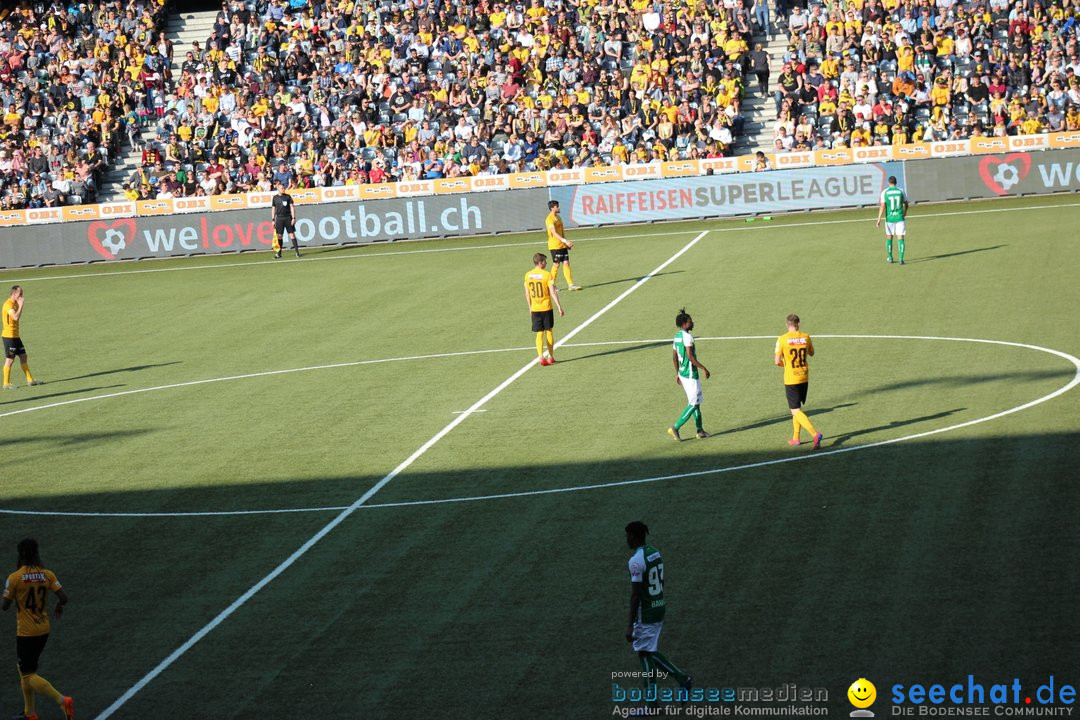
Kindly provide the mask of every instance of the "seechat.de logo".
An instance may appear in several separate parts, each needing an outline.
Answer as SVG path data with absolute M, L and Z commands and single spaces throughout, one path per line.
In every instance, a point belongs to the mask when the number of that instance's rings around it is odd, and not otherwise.
M 850 702 L 857 709 L 850 713 L 850 717 L 861 718 L 874 718 L 874 713 L 867 709 L 873 704 L 876 699 L 876 688 L 870 681 L 864 678 L 859 678 L 848 688 L 847 695 Z

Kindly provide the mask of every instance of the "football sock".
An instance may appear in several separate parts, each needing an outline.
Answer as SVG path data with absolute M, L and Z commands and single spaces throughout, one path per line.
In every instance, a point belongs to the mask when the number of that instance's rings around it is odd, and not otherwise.
M 554 284 L 557 278 L 558 272 L 560 265 L 556 262 L 551 269 L 551 274 L 552 284 Z
M 11 365 L 5 365 L 3 369 L 3 385 L 9 385 L 10 383 Z
M 651 654 L 651 659 L 653 666 L 663 670 L 674 677 L 679 685 L 685 684 L 688 676 L 678 668 L 660 652 L 655 652 Z
M 793 429 L 793 439 L 797 441 L 800 439 L 800 431 L 801 425 L 798 417 L 793 415 L 792 417 Z
M 542 357 L 543 353 L 544 345 L 544 339 L 545 331 L 538 331 L 536 334 L 536 347 L 538 356 Z
M 694 406 L 694 410 L 693 415 L 697 432 L 703 432 L 702 415 L 700 408 L 700 406 Z
M 892 258 L 892 238 L 886 239 L 886 243 L 887 257 Z
M 22 362 L 21 367 L 25 375 L 27 382 L 33 382 L 33 378 L 30 371 L 28 364 L 26 362 Z
M 794 416 L 802 427 L 803 427 L 809 432 L 812 437 L 818 433 L 805 413 L 800 410 Z
M 688 420 L 694 412 L 697 406 L 692 405 L 688 405 L 674 425 L 675 430 L 678 431 Z
M 564 275 L 566 279 L 568 287 L 574 284 L 573 282 L 570 264 L 566 262 L 563 267 L 564 271 Z
M 28 677 L 21 677 L 20 682 L 24 703 L 24 715 L 31 716 L 35 714 L 35 695 L 34 690 L 28 681 Z
M 904 261 L 905 249 L 905 240 L 902 236 L 898 241 L 899 255 L 899 259 L 902 263 Z
M 32 674 L 24 677 L 25 682 L 37 693 L 48 697 L 58 704 L 62 703 L 63 697 L 48 681 L 39 675 Z
M 553 330 L 547 330 L 544 332 L 546 344 L 549 354 L 553 357 L 554 352 L 553 334 Z

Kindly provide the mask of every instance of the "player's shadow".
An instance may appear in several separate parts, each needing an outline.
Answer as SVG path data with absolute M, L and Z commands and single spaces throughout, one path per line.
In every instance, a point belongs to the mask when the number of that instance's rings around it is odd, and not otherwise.
M 791 415 L 780 416 L 712 433 L 711 437 L 733 434 L 772 426 L 780 424 L 791 424 Z M 840 404 L 825 408 L 807 408 L 808 414 L 815 418 L 821 415 L 837 410 L 852 407 L 858 404 L 854 402 Z
M 609 285 L 638 282 L 650 276 L 647 275 L 640 276 L 608 281 L 599 283 L 591 283 L 586 287 L 591 288 L 595 288 Z M 679 274 L 685 271 L 681 270 L 658 273 L 651 276 L 654 278 L 661 277 L 666 275 Z
M 618 348 L 574 357 L 563 360 L 559 360 L 559 364 L 563 364 L 576 361 L 605 356 L 653 348 L 670 346 L 671 341 L 657 341 L 624 346 Z
M 906 426 L 947 417 L 958 412 L 962 412 L 968 408 L 958 408 L 954 409 L 901 421 L 893 421 L 886 424 L 840 434 L 835 436 L 830 441 L 827 437 L 827 444 L 830 448 L 840 446 L 852 438 L 859 436 Z
M 22 403 L 81 394 L 100 390 L 111 389 L 126 386 L 123 384 L 114 384 L 114 385 L 80 388 L 76 390 L 54 393 L 42 394 L 30 393 L 4 402 L 0 402 L 0 407 Z M 9 393 L 5 392 L 4 397 L 9 397 Z
M 879 386 L 867 391 L 859 393 L 856 396 L 871 395 L 877 393 L 908 389 L 916 387 L 935 386 L 956 388 L 1003 380 L 1026 381 L 1036 381 L 1061 378 L 1070 378 L 1074 375 L 1074 371 L 1070 369 L 1054 370 L 1023 371 L 997 374 L 963 375 L 919 378 L 891 383 Z
M 949 253 L 945 253 L 937 255 L 915 258 L 907 261 L 907 264 L 912 264 L 950 258 L 975 253 L 999 249 L 1009 245 L 1004 244 L 998 245 L 971 249 Z
M 183 361 L 170 361 L 161 363 L 147 364 L 100 371 L 66 378 L 48 380 L 49 384 L 54 384 L 121 373 L 134 372 L 145 370 L 153 368 L 164 367 L 181 363 Z
M 60 447 L 90 443 L 96 443 L 120 439 L 125 439 L 147 434 L 154 430 L 144 428 L 131 430 L 100 432 L 91 432 L 68 434 L 58 434 L 34 435 L 10 438 L 0 439 L 0 449 L 16 446 L 45 445 Z

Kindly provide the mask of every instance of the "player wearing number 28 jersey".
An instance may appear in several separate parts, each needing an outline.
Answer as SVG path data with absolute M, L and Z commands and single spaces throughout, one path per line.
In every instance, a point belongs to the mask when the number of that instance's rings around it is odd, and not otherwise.
M 822 436 L 814 427 L 802 409 L 807 397 L 809 372 L 808 359 L 814 355 L 814 346 L 809 335 L 800 331 L 800 318 L 794 314 L 787 316 L 787 332 L 777 339 L 774 352 L 775 364 L 783 368 L 785 390 L 789 408 L 793 418 L 793 437 L 787 443 L 793 446 L 800 444 L 800 431 L 803 427 L 809 432 L 815 449 L 819 446 Z

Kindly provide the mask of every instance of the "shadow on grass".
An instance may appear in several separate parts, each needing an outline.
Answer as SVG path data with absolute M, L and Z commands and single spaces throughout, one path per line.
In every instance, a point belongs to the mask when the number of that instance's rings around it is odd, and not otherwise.
M 932 420 L 944 418 L 967 409 L 965 408 L 957 408 L 955 409 L 905 420 L 893 421 L 885 424 L 840 434 L 830 440 L 828 439 L 823 447 L 838 447 L 854 437 L 902 427 Z
M 884 392 L 929 386 L 955 387 L 963 387 L 985 383 L 1005 380 L 1016 381 L 1037 381 L 1053 379 L 1070 379 L 1075 375 L 1075 371 L 1064 369 L 1059 370 L 1031 371 L 1022 371 L 998 374 L 962 375 L 943 377 L 926 377 L 885 384 L 859 393 L 855 396 L 864 396 Z
M 728 435 L 762 428 L 780 424 L 790 424 L 792 421 L 790 414 L 785 416 L 780 416 L 713 433 L 712 436 L 717 436 Z M 807 414 L 816 417 L 833 411 L 855 406 L 858 403 L 851 402 L 818 409 L 807 407 L 806 410 Z
M 147 434 L 155 431 L 151 429 L 137 429 L 133 430 L 102 432 L 86 432 L 82 433 L 34 435 L 12 438 L 8 437 L 0 440 L 0 450 L 19 446 L 42 445 L 49 445 L 57 447 L 66 447 L 99 442 L 103 443 L 116 440 L 127 439 Z
M 48 380 L 48 384 L 56 384 L 78 380 L 115 374 L 141 371 L 153 368 L 164 367 L 183 363 L 180 361 L 170 361 L 166 362 L 140 365 L 122 368 L 106 370 L 65 378 Z
M 592 283 L 582 286 L 585 289 L 589 289 L 603 287 L 609 285 L 629 283 L 634 283 L 642 280 L 649 275 L 640 276 L 608 281 L 599 283 Z M 658 273 L 651 277 L 656 278 L 668 275 L 680 274 L 685 271 L 677 270 Z
M 0 403 L 0 407 L 22 403 L 30 402 L 86 393 L 101 390 L 125 387 L 125 384 L 113 384 L 113 385 L 89 387 L 62 392 L 45 394 L 27 394 L 17 398 Z M 10 396 L 5 392 L 4 398 Z M 48 385 L 52 383 L 45 383 Z
M 565 364 L 571 362 L 588 359 L 619 354 L 647 349 L 669 346 L 671 341 L 660 341 L 658 342 L 651 342 L 628 346 L 624 346 L 609 350 L 572 357 L 564 360 L 560 359 L 558 364 Z
M 950 258 L 970 254 L 994 250 L 1009 246 L 1005 244 L 999 245 L 977 248 L 931 256 L 917 258 L 906 261 L 906 264 L 912 264 Z
M 621 529 L 629 519 L 645 519 L 671 564 L 671 598 L 680 604 L 668 643 L 691 663 L 718 669 L 716 636 L 740 649 L 739 670 L 746 678 L 797 677 L 808 666 L 822 667 L 814 681 L 832 690 L 851 683 L 851 667 L 869 666 L 875 677 L 919 676 L 930 658 L 941 677 L 967 677 L 973 658 L 989 657 L 1004 668 L 1075 667 L 1075 651 L 1060 638 L 1075 635 L 1075 578 L 1060 558 L 1077 539 L 1074 494 L 1076 432 L 940 439 L 786 462 L 786 451 L 724 452 L 723 443 L 676 446 L 660 433 L 641 440 L 645 454 L 595 462 L 511 460 L 483 469 L 464 456 L 456 468 L 406 471 L 352 517 L 323 532 L 338 513 L 381 480 L 381 473 L 300 477 L 303 468 L 286 467 L 261 481 L 209 487 L 169 487 L 183 472 L 216 462 L 192 452 L 192 468 L 143 468 L 147 478 L 79 492 L 41 483 L 32 496 L 4 499 L 3 533 L 9 554 L 17 537 L 36 536 L 64 585 L 88 599 L 51 643 L 50 671 L 93 717 L 108 707 L 200 628 L 208 627 L 206 638 L 133 697 L 124 717 L 174 717 L 155 708 L 186 707 L 177 717 L 282 717 L 278 710 L 302 696 L 307 715 L 374 718 L 429 716 L 433 706 L 443 718 L 602 717 L 612 714 L 605 675 L 578 672 L 583 660 L 594 668 L 637 669 L 617 625 L 625 612 L 626 557 Z M 49 517 L 40 511 L 155 512 L 319 508 L 309 512 L 219 517 Z M 695 471 L 701 475 L 602 489 L 401 507 L 397 503 L 660 478 Z M 573 630 L 529 652 L 537 608 Z M 327 579 L 351 591 L 337 593 L 333 613 L 300 613 L 316 588 L 321 601 Z M 266 574 L 310 540 L 311 552 L 273 578 Z M 537 551 L 537 537 L 557 534 L 560 557 Z M 548 603 L 551 588 L 574 587 L 572 603 Z M 242 611 L 206 625 L 251 588 Z M 785 463 L 732 473 L 714 470 L 775 459 Z M 866 626 L 884 642 L 871 648 L 853 628 Z M 553 658 L 562 663 L 557 677 L 534 672 Z M 837 715 L 850 709 L 841 689 L 829 706 Z M 365 693 L 353 694 L 354 677 L 371 674 Z M 18 478 L 17 458 L 4 458 L 7 478 Z M 760 631 L 779 616 L 787 625 L 783 632 Z M 568 696 L 589 712 L 558 710 Z M 463 684 L 461 666 L 486 668 Z M 107 672 L 86 658 L 109 658 Z M 889 588 L 872 602 L 867 588 Z M 222 466 L 221 483 L 233 479 Z

